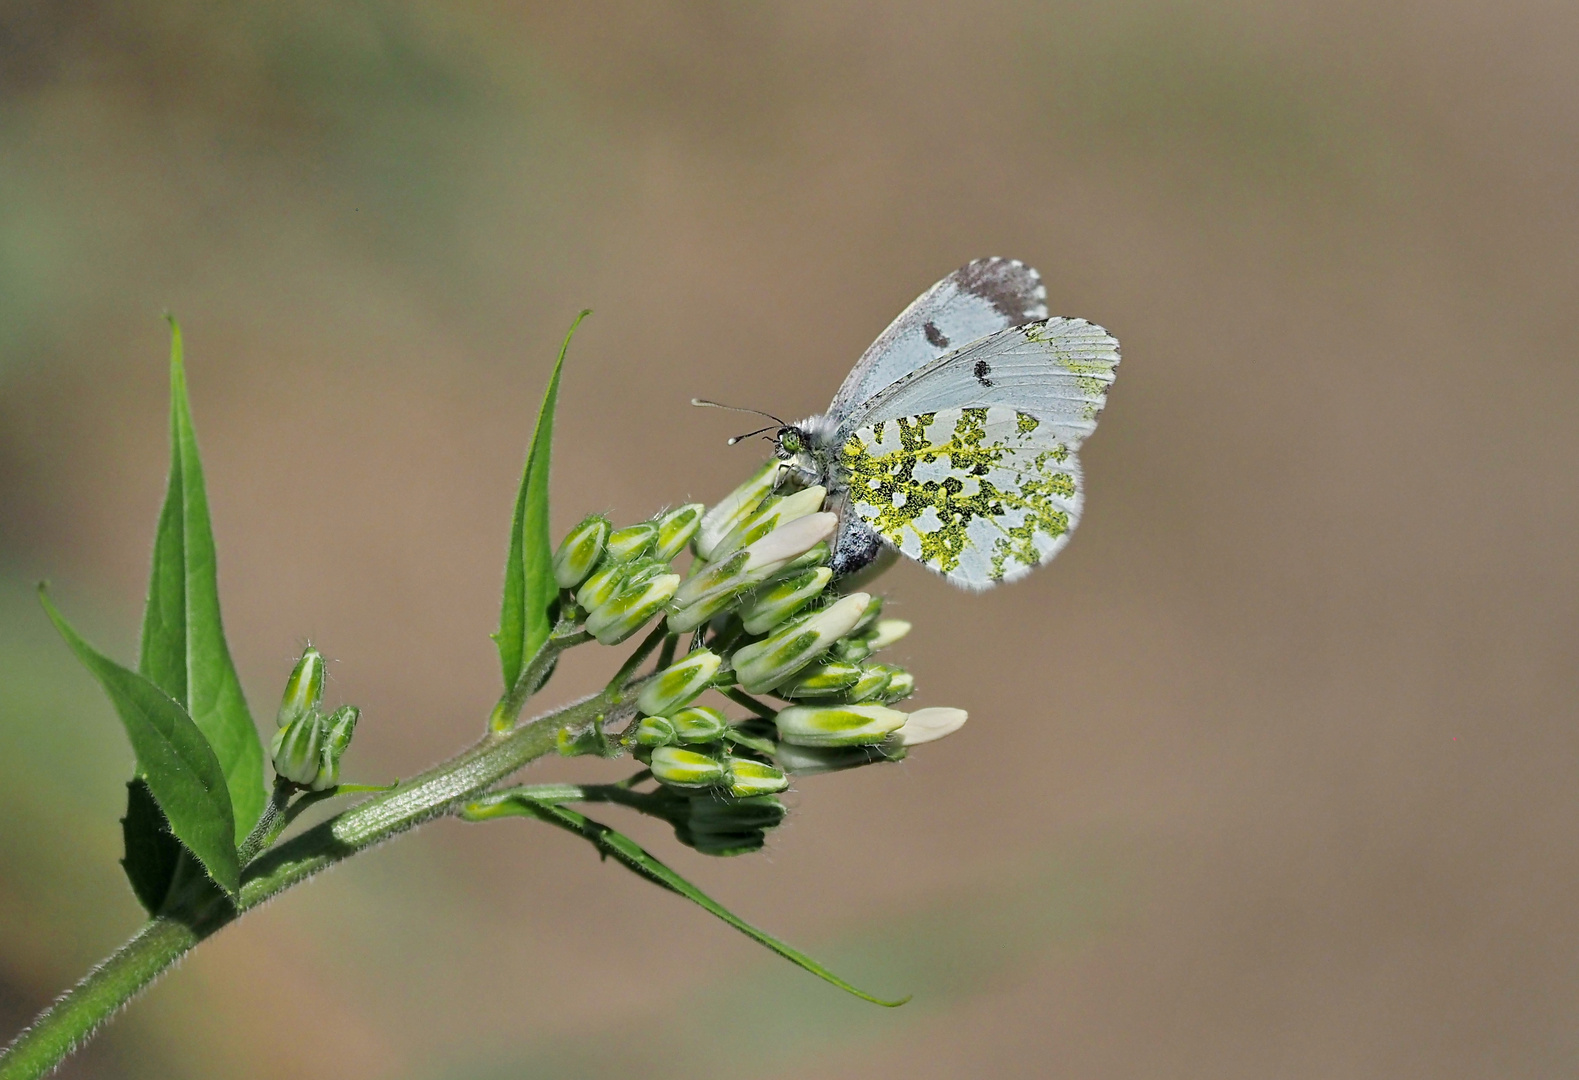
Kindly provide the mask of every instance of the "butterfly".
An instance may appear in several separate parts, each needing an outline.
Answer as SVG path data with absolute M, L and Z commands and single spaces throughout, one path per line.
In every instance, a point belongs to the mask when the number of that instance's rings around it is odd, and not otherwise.
M 894 551 L 920 562 L 958 586 L 977 591 L 1018 579 L 1054 557 L 1066 544 L 1081 515 L 1083 492 L 1077 450 L 1096 425 L 1119 361 L 1118 343 L 1106 330 L 1083 319 L 1048 317 L 1041 275 L 1020 261 L 992 257 L 973 261 L 938 282 L 904 310 L 862 355 L 824 413 L 779 428 L 772 441 L 794 484 L 824 486 L 841 518 L 831 564 L 841 578 L 881 568 Z

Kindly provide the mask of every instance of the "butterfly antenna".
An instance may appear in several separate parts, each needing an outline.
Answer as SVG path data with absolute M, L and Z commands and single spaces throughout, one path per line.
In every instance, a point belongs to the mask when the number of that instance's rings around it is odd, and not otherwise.
M 713 407 L 732 411 L 748 413 L 763 417 L 772 420 L 779 426 L 786 426 L 786 422 L 773 414 L 756 409 L 730 406 L 707 399 L 693 398 L 691 404 L 698 407 Z M 751 437 L 747 435 L 739 438 Z
M 775 426 L 767 426 L 739 436 L 732 437 L 727 441 L 727 445 L 733 446 L 746 439 L 775 430 Z M 782 421 L 778 426 L 783 427 Z

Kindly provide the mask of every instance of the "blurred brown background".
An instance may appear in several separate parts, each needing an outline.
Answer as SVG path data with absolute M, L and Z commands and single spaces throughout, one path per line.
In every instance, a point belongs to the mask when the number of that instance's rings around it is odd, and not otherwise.
M 6 2 L 0 5 L 0 1020 L 6 1036 L 139 921 L 115 861 L 129 751 L 111 713 L 47 627 L 29 587 L 47 574 L 66 610 L 109 651 L 132 657 L 165 457 L 165 308 L 183 317 L 233 650 L 260 719 L 306 637 L 337 659 L 330 696 L 365 707 L 350 778 L 406 776 L 475 737 L 497 688 L 494 627 L 510 501 L 548 363 L 575 309 L 593 307 L 566 369 L 554 480 L 556 529 L 598 509 L 630 521 L 687 496 L 714 500 L 758 461 L 762 446 L 725 448 L 738 422 L 685 406 L 696 393 L 798 416 L 821 409 L 860 350 L 923 287 L 972 256 L 1013 254 L 1043 269 L 1054 311 L 1098 320 L 1124 343 L 1122 375 L 1087 454 L 1088 516 L 1065 556 L 1021 585 L 973 598 L 905 566 L 885 579 L 925 703 L 968 706 L 971 725 L 902 765 L 803 780 L 766 855 L 710 861 L 639 821 L 630 830 L 727 903 L 873 989 L 917 997 L 892 1013 L 850 1000 L 543 826 L 440 824 L 352 863 L 227 931 L 136 1004 L 70 1069 L 68 1076 L 447 1078 L 562 1077 L 1552 1077 L 1579 1073 L 1579 544 L 1575 258 L 1579 209 L 1579 13 L 1559 2 L 1306 3 L 659 4 Z M 562 699 L 593 684 L 607 660 L 576 655 L 549 690 Z M 550 762 L 536 776 L 586 776 L 586 764 Z

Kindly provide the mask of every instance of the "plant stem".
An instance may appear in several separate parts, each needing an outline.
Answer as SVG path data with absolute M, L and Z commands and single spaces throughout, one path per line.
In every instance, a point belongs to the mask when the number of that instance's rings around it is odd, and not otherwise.
M 391 790 L 348 809 L 253 860 L 245 869 L 239 894 L 233 900 L 209 887 L 191 907 L 149 920 L 138 933 L 41 1014 L 0 1055 L 0 1080 L 30 1080 L 47 1075 L 100 1025 L 196 945 L 242 915 L 320 871 L 426 821 L 457 811 L 468 801 L 536 759 L 554 751 L 559 732 L 605 721 L 618 705 L 620 690 L 610 689 L 561 708 L 507 732 L 491 732 L 468 750 Z

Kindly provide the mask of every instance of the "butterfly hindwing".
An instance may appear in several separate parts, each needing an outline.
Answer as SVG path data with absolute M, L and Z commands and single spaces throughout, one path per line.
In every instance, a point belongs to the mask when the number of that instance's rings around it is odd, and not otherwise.
M 1046 293 L 1038 272 L 1019 261 L 1000 257 L 974 260 L 937 283 L 902 312 L 862 356 L 840 388 L 827 413 L 837 418 L 859 409 L 865 401 L 899 379 L 977 339 L 1026 322 L 1046 318 Z
M 1018 578 L 1051 558 L 1064 546 L 1079 517 L 1083 494 L 1075 444 L 1063 430 L 1028 413 L 1001 406 L 944 409 L 881 420 L 855 430 L 839 446 L 837 467 L 846 486 L 849 510 L 889 544 L 961 586 L 978 590 Z

